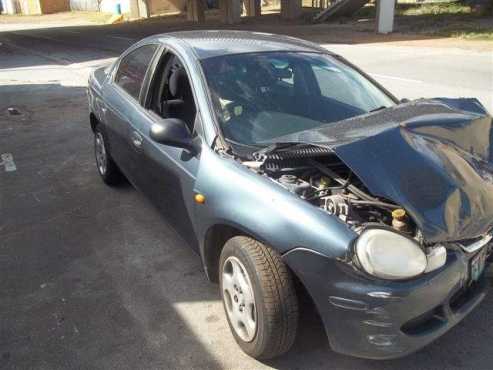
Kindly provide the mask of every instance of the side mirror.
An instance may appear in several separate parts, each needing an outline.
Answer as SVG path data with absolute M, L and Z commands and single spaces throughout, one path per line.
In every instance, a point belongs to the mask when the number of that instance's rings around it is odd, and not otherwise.
M 166 145 L 183 148 L 188 150 L 194 152 L 195 148 L 192 136 L 185 122 L 179 119 L 173 118 L 166 118 L 168 119 L 163 119 L 151 126 L 150 132 L 150 136 L 155 142 Z

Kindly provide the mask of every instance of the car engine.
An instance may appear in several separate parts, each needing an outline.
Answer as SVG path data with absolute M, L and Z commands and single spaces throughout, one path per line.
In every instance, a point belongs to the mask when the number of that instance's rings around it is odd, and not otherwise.
M 370 194 L 364 185 L 352 171 L 329 149 L 312 146 L 276 151 L 272 153 L 262 154 L 256 154 L 256 162 L 244 162 L 242 163 L 268 177 L 299 197 L 335 216 L 357 231 L 369 224 L 377 224 L 389 226 L 412 237 L 419 237 L 419 233 L 411 219 L 403 209 L 389 200 L 376 197 Z

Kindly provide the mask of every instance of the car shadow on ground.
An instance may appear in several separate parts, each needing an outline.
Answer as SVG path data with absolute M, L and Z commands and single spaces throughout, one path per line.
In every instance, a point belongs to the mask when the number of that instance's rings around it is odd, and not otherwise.
M 216 289 L 204 279 L 199 258 L 189 249 L 148 202 L 128 185 L 112 189 L 103 185 L 95 169 L 92 147 L 92 136 L 89 124 L 85 88 L 61 86 L 57 84 L 3 86 L 0 92 L 0 153 L 12 153 L 17 170 L 8 172 L 0 165 L 0 292 L 0 368 L 34 368 L 43 369 L 66 368 L 219 368 L 220 364 L 195 333 L 201 322 L 206 328 L 213 329 L 222 324 L 217 320 L 208 326 L 207 304 L 218 300 Z M 203 305 L 204 314 L 199 324 L 192 326 L 187 321 L 188 310 L 197 302 Z M 11 105 L 18 106 L 22 115 L 10 117 L 5 108 Z

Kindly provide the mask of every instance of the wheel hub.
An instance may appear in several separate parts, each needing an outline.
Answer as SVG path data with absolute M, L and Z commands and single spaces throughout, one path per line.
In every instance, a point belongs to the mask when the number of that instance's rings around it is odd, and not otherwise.
M 249 342 L 253 340 L 256 334 L 257 328 L 257 316 L 255 300 L 253 292 L 253 288 L 245 268 L 239 259 L 232 256 L 224 262 L 222 274 L 222 286 L 223 298 L 227 314 L 230 322 L 236 334 L 244 341 Z
M 99 172 L 103 175 L 106 173 L 107 165 L 107 156 L 104 142 L 104 138 L 100 132 L 97 132 L 95 136 L 95 151 L 96 161 Z

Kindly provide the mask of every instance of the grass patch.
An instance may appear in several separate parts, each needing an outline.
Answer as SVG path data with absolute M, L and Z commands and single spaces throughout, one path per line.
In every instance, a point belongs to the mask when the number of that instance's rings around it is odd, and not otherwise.
M 430 16 L 443 15 L 452 15 L 471 14 L 471 7 L 457 2 L 445 2 L 443 3 L 434 3 L 412 4 L 398 4 L 396 8 L 396 15 L 403 16 L 422 16 L 426 15 Z
M 458 15 L 471 15 L 472 11 L 470 6 L 457 2 L 443 2 L 439 3 L 399 3 L 396 5 L 395 16 L 435 16 Z M 371 18 L 376 16 L 376 8 L 375 3 L 370 3 L 359 10 L 354 16 L 360 18 L 362 17 Z
M 451 25 L 440 30 L 435 33 L 438 35 L 449 37 L 456 37 L 465 39 L 470 40 L 480 40 L 493 41 L 493 27 L 487 27 L 483 28 L 472 25 Z
M 448 2 L 424 3 L 398 3 L 396 7 L 396 31 L 403 33 L 409 33 L 445 37 L 453 37 L 471 40 L 482 40 L 493 41 L 493 17 L 483 16 L 472 12 L 471 7 L 462 3 L 446 1 Z M 370 3 L 358 11 L 353 18 L 359 19 L 364 18 L 371 19 L 376 17 L 376 7 L 374 3 Z

